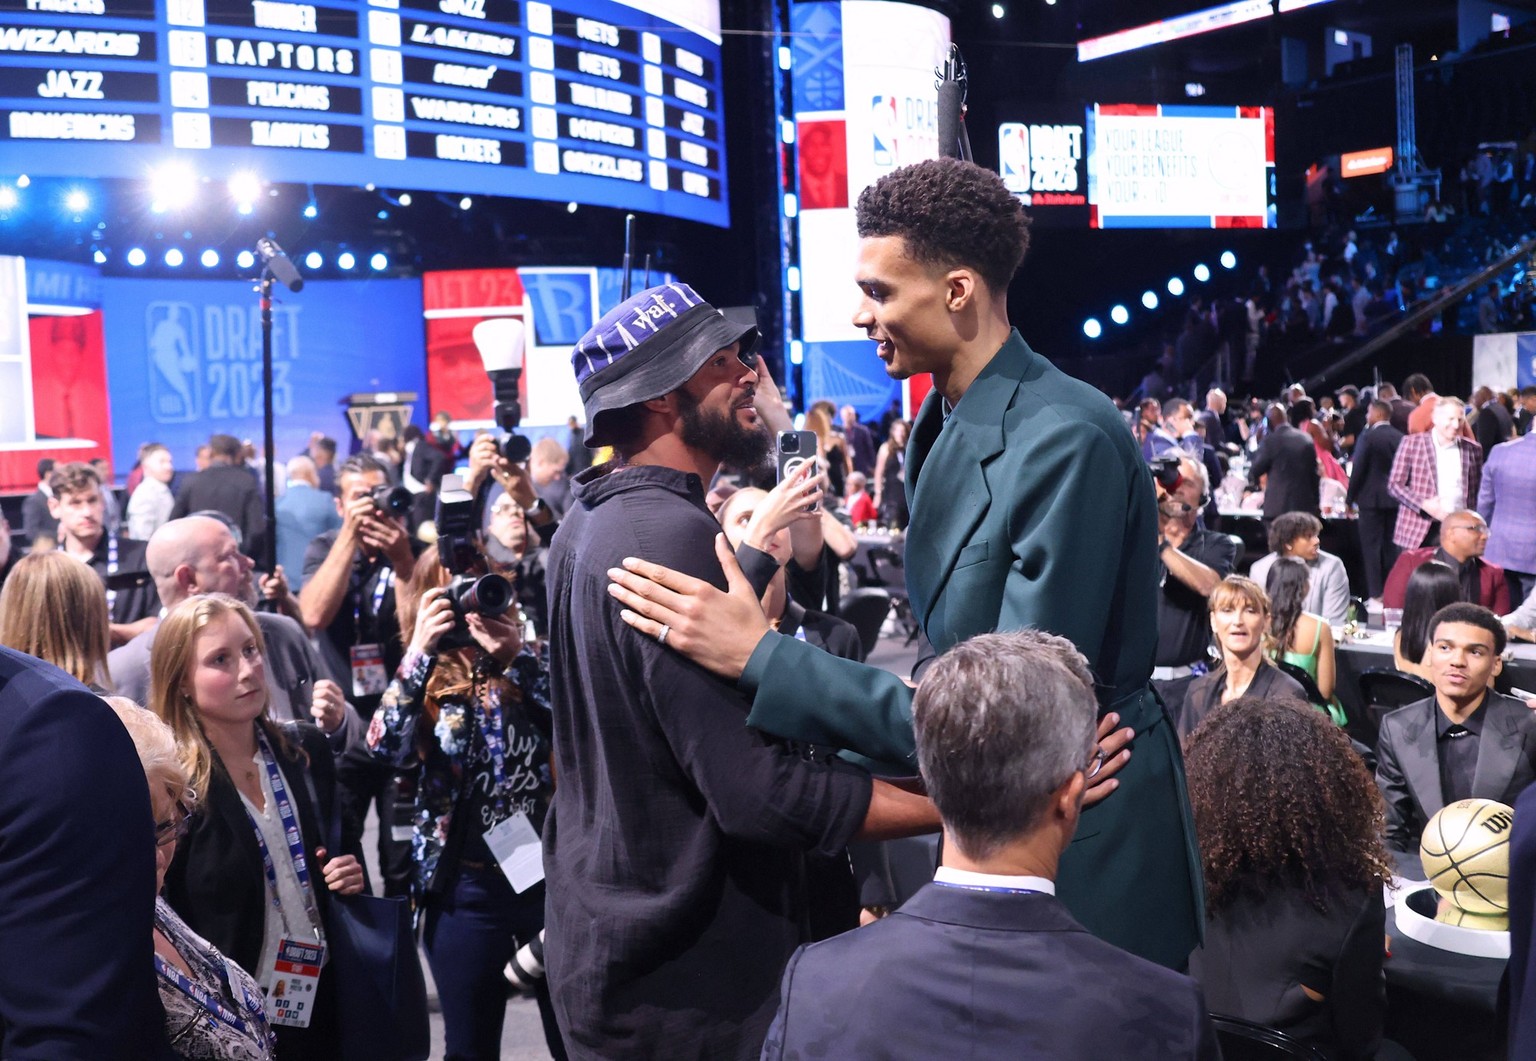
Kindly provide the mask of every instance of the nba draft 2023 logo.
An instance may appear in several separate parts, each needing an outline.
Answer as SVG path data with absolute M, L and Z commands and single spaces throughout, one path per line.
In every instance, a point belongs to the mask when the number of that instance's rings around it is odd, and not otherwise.
M 203 419 L 224 420 L 262 414 L 261 330 L 257 306 L 155 300 L 146 306 L 144 335 L 149 383 L 149 410 L 152 421 L 162 424 L 189 423 Z M 291 411 L 292 391 L 289 379 L 290 364 L 298 355 L 297 327 L 298 305 L 277 305 L 273 313 L 273 412 L 279 416 Z
M 901 95 L 875 94 L 871 102 L 871 158 L 876 168 L 886 170 L 937 156 L 937 129 L 937 100 Z

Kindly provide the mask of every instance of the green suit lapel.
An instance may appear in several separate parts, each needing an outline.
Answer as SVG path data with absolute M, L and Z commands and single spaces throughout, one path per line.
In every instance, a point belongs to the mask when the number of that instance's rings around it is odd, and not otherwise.
M 906 574 L 909 599 L 924 629 L 958 559 L 960 552 L 991 506 L 992 494 L 985 467 L 1005 449 L 1003 418 L 1014 397 L 1031 353 L 1016 330 L 981 372 L 945 421 L 941 394 L 930 392 L 919 413 L 909 445 L 906 487 L 911 515 L 906 544 Z M 988 630 L 995 624 L 995 615 L 984 622 Z

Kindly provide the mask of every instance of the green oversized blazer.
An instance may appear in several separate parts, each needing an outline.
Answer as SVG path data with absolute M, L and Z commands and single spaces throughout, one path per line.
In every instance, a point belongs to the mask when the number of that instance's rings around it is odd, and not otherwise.
M 1140 451 L 1112 403 L 1089 385 L 1067 376 L 1029 348 L 1016 329 L 947 417 L 939 393 L 931 393 L 917 416 L 908 449 L 906 487 L 911 513 L 905 558 L 909 600 L 930 641 L 939 652 L 980 633 L 1033 627 L 1066 636 L 1085 654 L 1095 675 L 1101 714 L 1114 710 L 1137 734 L 1117 792 L 1084 813 L 1058 875 L 1058 894 L 1078 920 L 1098 936 L 1144 958 L 1182 970 L 1204 924 L 1202 879 L 1177 735 L 1149 685 L 1157 638 L 1157 514 L 1154 490 Z M 916 773 L 910 687 L 892 674 L 831 656 L 793 638 L 770 634 L 757 647 L 741 680 L 754 699 L 749 724 L 784 738 L 841 747 L 886 765 L 885 772 Z

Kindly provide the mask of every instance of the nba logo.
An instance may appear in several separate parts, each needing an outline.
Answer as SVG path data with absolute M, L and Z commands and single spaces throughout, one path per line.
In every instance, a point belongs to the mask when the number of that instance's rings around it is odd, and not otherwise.
M 871 117 L 873 160 L 876 166 L 892 167 L 897 164 L 896 148 L 897 122 L 897 99 L 890 95 L 877 95 L 873 97 Z
M 999 148 L 1000 174 L 1007 189 L 1015 194 L 1027 193 L 1030 189 L 1030 162 L 1028 128 L 1024 123 L 1002 123 L 999 127 Z
M 146 346 L 149 352 L 150 412 L 157 423 L 184 423 L 197 420 L 201 414 L 197 321 L 193 306 L 187 302 L 151 302 L 146 310 Z

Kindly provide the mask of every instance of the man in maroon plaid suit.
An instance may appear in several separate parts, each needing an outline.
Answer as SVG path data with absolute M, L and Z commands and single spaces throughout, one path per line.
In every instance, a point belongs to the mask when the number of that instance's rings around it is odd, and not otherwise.
M 1439 523 L 1452 511 L 1473 506 L 1477 497 L 1483 456 L 1479 445 L 1461 435 L 1465 414 L 1460 398 L 1440 396 L 1435 403 L 1430 431 L 1406 436 L 1396 451 L 1388 483 L 1389 492 L 1401 502 L 1393 542 L 1405 550 L 1437 543 Z

